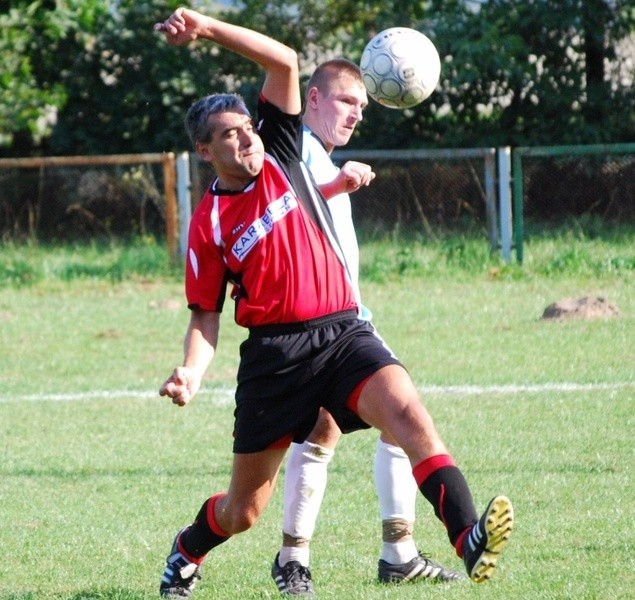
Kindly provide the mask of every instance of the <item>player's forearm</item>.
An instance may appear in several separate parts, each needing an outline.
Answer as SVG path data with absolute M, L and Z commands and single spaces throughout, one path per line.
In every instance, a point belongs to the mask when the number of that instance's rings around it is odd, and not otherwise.
M 368 186 L 375 179 L 375 174 L 370 166 L 364 163 L 353 161 L 347 161 L 343 166 L 334 179 L 330 182 L 319 185 L 320 191 L 327 200 L 340 193 L 351 193 L 358 190 L 362 186 Z
M 326 200 L 329 200 L 337 195 L 354 191 L 358 186 L 353 185 L 341 171 L 336 178 L 329 182 L 317 185 L 320 191 Z
M 155 30 L 163 32 L 168 42 L 175 45 L 181 45 L 199 39 L 209 40 L 256 63 L 266 71 L 266 77 L 262 92 L 266 98 L 284 112 L 297 115 L 301 109 L 301 99 L 299 87 L 299 70 L 296 52 L 289 47 L 261 33 L 239 26 L 224 22 L 189 9 L 179 8 L 164 22 L 155 24 Z
M 262 91 L 265 97 L 284 112 L 291 114 L 298 114 L 301 109 L 301 99 L 299 91 L 299 72 L 297 54 L 293 49 L 261 33 L 238 26 L 210 19 L 206 31 L 208 35 L 208 39 L 256 63 L 265 70 L 266 76 Z
M 191 316 L 191 320 L 186 333 L 184 341 L 184 355 L 183 366 L 187 367 L 193 370 L 200 379 L 210 364 L 214 356 L 218 339 L 219 323 L 219 313 L 215 313 L 203 311 L 194 311 Z
M 338 186 L 332 181 L 324 184 L 319 184 L 318 187 L 324 198 L 328 200 L 339 193 Z
M 297 69 L 297 56 L 295 51 L 289 47 L 261 33 L 239 26 L 217 20 L 208 16 L 203 36 L 207 39 L 224 47 L 258 64 L 264 69 L 268 71 L 272 69 L 282 69 L 286 70 Z

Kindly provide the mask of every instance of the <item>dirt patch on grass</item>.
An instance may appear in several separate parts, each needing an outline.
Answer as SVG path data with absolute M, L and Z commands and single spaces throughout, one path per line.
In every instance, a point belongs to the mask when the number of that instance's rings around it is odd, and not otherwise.
M 607 318 L 619 317 L 621 313 L 615 303 L 600 296 L 591 297 L 586 296 L 579 298 L 569 298 L 560 300 L 546 307 L 541 318 L 555 320 L 580 319 Z

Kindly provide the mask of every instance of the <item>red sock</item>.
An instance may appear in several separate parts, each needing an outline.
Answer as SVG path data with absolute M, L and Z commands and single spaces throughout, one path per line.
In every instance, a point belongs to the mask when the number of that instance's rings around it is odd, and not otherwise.
M 223 492 L 224 493 L 219 493 L 209 498 L 207 505 L 207 509 L 206 513 L 207 521 L 209 525 L 212 532 L 219 536 L 228 538 L 231 535 L 227 533 L 218 525 L 215 515 L 215 511 L 214 508 L 217 501 L 221 498 L 225 497 L 228 494 Z

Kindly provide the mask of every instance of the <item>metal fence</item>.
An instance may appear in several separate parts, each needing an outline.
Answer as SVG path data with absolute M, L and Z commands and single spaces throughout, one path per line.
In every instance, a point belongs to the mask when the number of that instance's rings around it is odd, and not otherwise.
M 371 185 L 353 194 L 353 216 L 362 240 L 365 233 L 415 231 L 431 240 L 452 233 L 480 234 L 493 251 L 500 251 L 507 261 L 515 248 L 517 261 L 522 262 L 526 220 L 541 225 L 565 224 L 588 214 L 610 225 L 635 225 L 635 144 L 520 148 L 492 148 L 429 150 L 350 150 L 334 152 L 334 161 L 357 160 L 371 164 L 377 176 Z M 213 178 L 213 170 L 194 155 L 157 154 L 0 159 L 0 235 L 2 240 L 27 238 L 44 240 L 87 239 L 97 236 L 121 236 L 150 233 L 166 237 L 171 256 L 184 255 L 190 213 Z
M 333 152 L 334 161 L 358 160 L 372 165 L 377 177 L 369 187 L 363 188 L 353 195 L 353 213 L 356 226 L 363 232 L 417 229 L 431 239 L 450 232 L 483 234 L 492 251 L 500 251 L 504 260 L 511 261 L 514 250 L 518 262 L 522 262 L 526 219 L 539 226 L 573 226 L 583 216 L 595 217 L 610 227 L 614 225 L 635 225 L 635 144 L 541 147 L 422 150 L 342 150 Z M 192 163 L 192 195 L 196 202 L 213 176 L 211 168 L 196 158 Z
M 376 175 L 372 184 L 352 194 L 353 217 L 357 228 L 363 232 L 419 230 L 432 240 L 447 232 L 481 232 L 494 249 L 498 246 L 496 197 L 496 150 L 492 148 L 442 150 L 342 150 L 334 152 L 333 159 L 336 164 L 342 164 L 349 159 L 371 164 Z M 192 200 L 195 205 L 215 175 L 211 167 L 192 154 L 190 167 Z
M 523 241 L 525 237 L 525 219 L 540 223 L 561 224 L 586 217 L 596 218 L 609 225 L 635 225 L 635 143 L 629 144 L 545 147 L 527 147 L 514 149 L 512 155 L 512 171 L 514 210 L 514 237 L 518 262 L 523 261 Z
M 89 239 L 98 236 L 111 237 L 150 233 L 166 236 L 170 253 L 176 255 L 177 220 L 175 155 L 171 153 L 151 154 L 0 159 L 0 235 L 2 240 L 29 238 L 43 240 Z
M 362 228 L 420 228 L 427 236 L 434 238 L 442 231 L 481 231 L 489 240 L 494 249 L 498 243 L 496 216 L 496 168 L 494 148 L 474 148 L 476 149 L 381 151 L 341 151 L 334 153 L 334 161 L 355 160 L 372 164 L 376 177 L 372 184 L 359 190 L 353 197 L 353 212 L 356 222 Z

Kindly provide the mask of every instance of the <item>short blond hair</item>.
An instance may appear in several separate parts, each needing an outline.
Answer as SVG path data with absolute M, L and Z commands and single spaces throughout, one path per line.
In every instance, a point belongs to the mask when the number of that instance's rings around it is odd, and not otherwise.
M 311 88 L 316 88 L 323 94 L 328 90 L 332 81 L 346 75 L 357 81 L 363 86 L 363 82 L 361 72 L 359 66 L 347 59 L 341 58 L 336 58 L 324 62 L 318 65 L 308 81 L 306 88 L 305 96 Z

